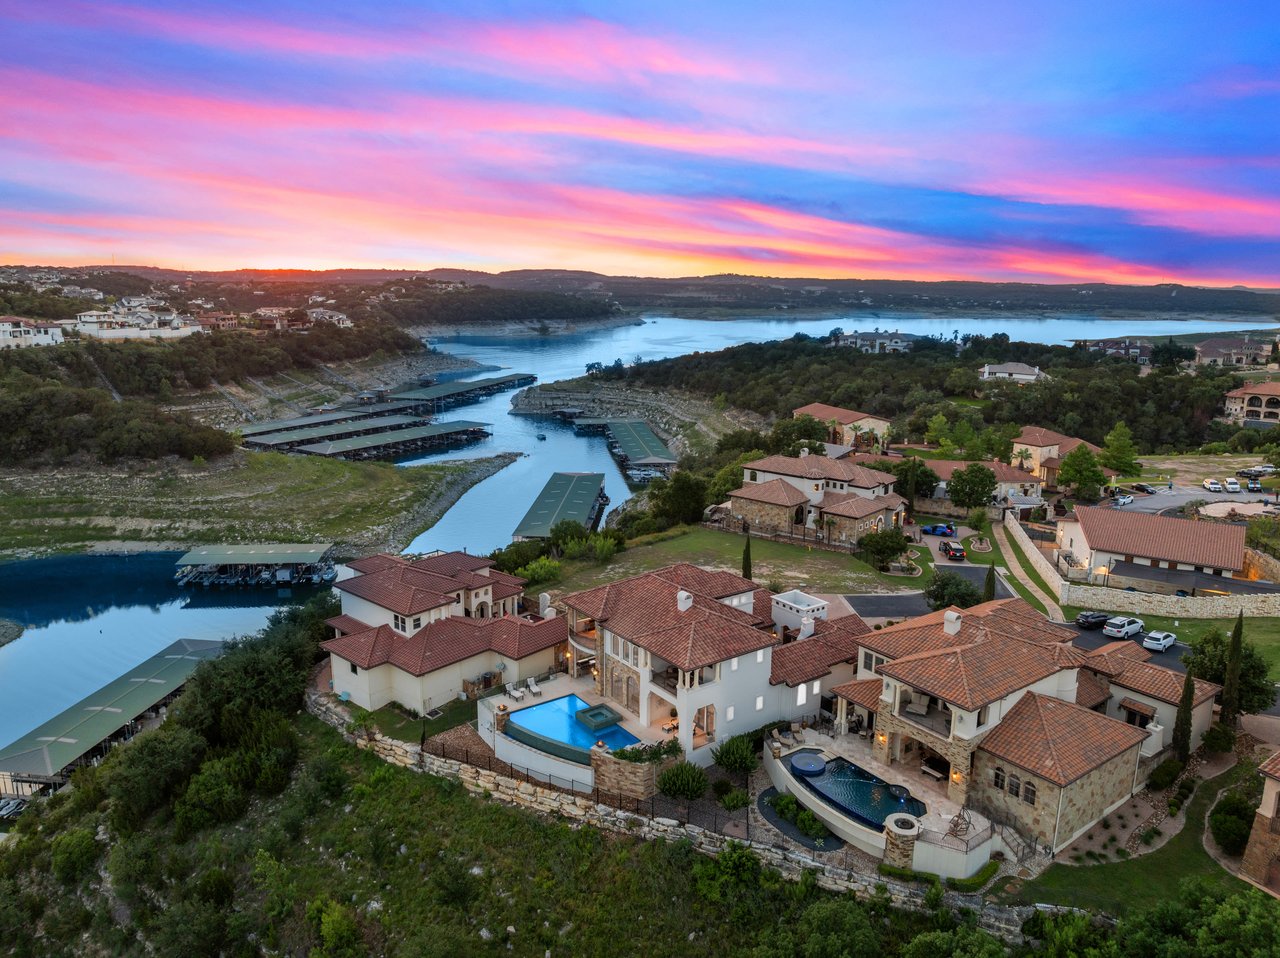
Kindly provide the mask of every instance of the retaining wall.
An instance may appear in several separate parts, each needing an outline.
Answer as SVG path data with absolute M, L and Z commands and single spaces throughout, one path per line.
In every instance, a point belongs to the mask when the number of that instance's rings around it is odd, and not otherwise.
M 925 885 L 901 882 L 878 874 L 867 875 L 829 864 L 786 847 L 761 842 L 737 840 L 679 820 L 635 814 L 598 803 L 588 796 L 571 794 L 519 780 L 464 763 L 424 753 L 417 745 L 394 740 L 377 733 L 369 737 L 345 732 L 350 715 L 322 693 L 312 692 L 307 695 L 308 711 L 342 732 L 347 740 L 390 763 L 456 781 L 473 794 L 512 805 L 644 839 L 690 842 L 696 852 L 715 857 L 731 840 L 748 847 L 765 864 L 791 880 L 798 880 L 805 871 L 813 871 L 818 887 L 867 899 L 884 887 L 894 907 L 915 911 L 927 911 Z M 1035 906 L 1001 906 L 984 902 L 980 895 L 946 891 L 945 904 L 954 911 L 965 909 L 977 915 L 978 927 L 1012 944 L 1022 944 L 1021 926 L 1037 910 Z

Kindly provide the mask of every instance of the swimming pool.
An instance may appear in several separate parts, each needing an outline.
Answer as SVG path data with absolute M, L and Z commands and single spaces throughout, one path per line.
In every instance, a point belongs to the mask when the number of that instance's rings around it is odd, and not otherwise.
M 589 750 L 600 740 L 612 751 L 637 744 L 640 740 L 618 724 L 593 730 L 577 719 L 577 712 L 591 707 L 574 693 L 513 712 L 507 724 L 507 735 L 525 744 L 583 764 L 590 764 Z M 547 747 L 547 739 L 553 747 L 556 743 L 576 754 L 564 754 L 561 749 Z
M 828 761 L 820 774 L 811 776 L 797 775 L 792 776 L 830 805 L 868 827 L 883 832 L 885 819 L 892 814 L 902 812 L 915 816 L 923 816 L 927 810 L 925 803 L 913 797 L 905 787 L 889 783 L 842 757 L 838 757 Z

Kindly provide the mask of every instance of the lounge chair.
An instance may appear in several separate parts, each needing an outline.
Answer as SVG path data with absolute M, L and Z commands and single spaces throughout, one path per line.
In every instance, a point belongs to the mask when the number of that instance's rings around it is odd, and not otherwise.
M 661 728 L 664 733 L 671 734 L 678 732 L 679 728 L 679 719 L 673 719 L 661 726 Z
M 541 696 L 542 692 L 533 677 L 529 677 L 526 682 L 528 690 L 535 696 Z
M 513 699 L 517 701 L 522 701 L 525 694 L 523 690 L 515 687 L 514 683 L 507 683 L 505 687 L 508 695 Z
M 802 744 L 806 741 L 804 733 L 799 723 L 795 722 L 791 722 L 791 732 L 793 739 L 797 742 Z
M 794 744 L 789 732 L 780 733 L 778 729 L 776 728 L 771 730 L 771 736 L 774 741 L 783 746 L 789 746 Z

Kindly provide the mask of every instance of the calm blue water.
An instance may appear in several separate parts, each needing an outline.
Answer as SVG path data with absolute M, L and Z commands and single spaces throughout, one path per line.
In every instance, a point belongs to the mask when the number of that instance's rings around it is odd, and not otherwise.
M 811 777 L 795 776 L 807 787 L 833 806 L 877 831 L 883 831 L 883 822 L 890 814 L 902 812 L 915 816 L 922 816 L 927 812 L 926 804 L 913 797 L 899 799 L 892 796 L 885 781 L 843 758 L 838 757 L 828 762 L 823 774 Z
M 0 748 L 90 694 L 179 638 L 223 639 L 258 631 L 278 606 L 305 601 L 315 590 L 289 590 L 282 594 L 273 589 L 181 590 L 173 583 L 174 563 L 181 553 L 154 553 L 124 557 L 74 556 L 0 563 L 0 616 L 28 626 L 21 638 L 0 648 Z
M 474 360 L 486 366 L 537 374 L 541 384 L 584 375 L 587 363 L 657 359 L 721 349 L 747 342 L 786 339 L 798 333 L 821 336 L 838 326 L 848 331 L 881 328 L 925 335 L 1007 332 L 1014 340 L 1064 344 L 1078 338 L 1106 338 L 1132 334 L 1147 337 L 1225 328 L 1222 324 L 1204 320 L 1138 322 L 1081 316 L 989 319 L 941 318 L 903 313 L 880 317 L 869 314 L 804 319 L 763 317 L 720 321 L 651 317 L 642 325 L 590 330 L 569 335 L 512 337 L 460 336 L 432 341 L 438 349 Z M 602 437 L 582 437 L 554 420 L 510 414 L 512 393 L 504 393 L 446 412 L 444 419 L 471 419 L 492 423 L 492 437 L 467 448 L 406 459 L 402 465 L 486 456 L 506 451 L 527 453 L 525 457 L 472 489 L 433 527 L 415 539 L 405 551 L 416 552 L 465 548 L 483 554 L 510 543 L 512 532 L 553 471 L 603 472 L 612 509 L 626 500 L 631 494 Z M 1245 328 L 1248 322 L 1231 321 L 1234 328 Z M 544 442 L 535 438 L 540 432 L 548 436 Z
M 590 706 L 573 693 L 566 696 L 520 710 L 511 715 L 509 722 L 550 739 L 588 750 L 598 741 L 604 741 L 611 751 L 637 744 L 639 739 L 618 725 L 594 731 L 576 720 L 576 712 Z

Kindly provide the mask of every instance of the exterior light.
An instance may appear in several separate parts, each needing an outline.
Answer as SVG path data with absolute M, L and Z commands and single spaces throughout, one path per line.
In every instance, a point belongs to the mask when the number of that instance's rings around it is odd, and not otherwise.
M 602 749 L 605 748 L 605 742 L 602 740 L 597 740 L 594 747 Z

